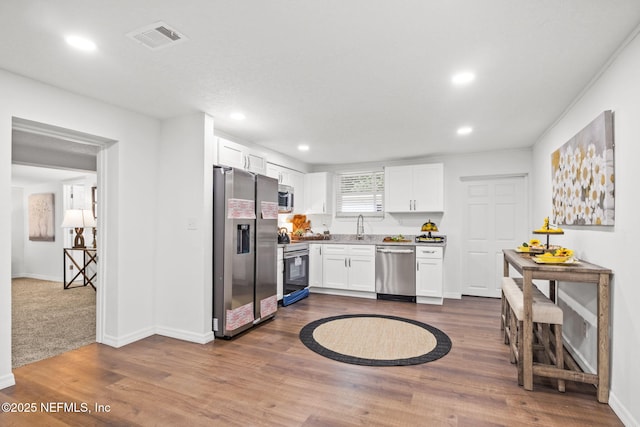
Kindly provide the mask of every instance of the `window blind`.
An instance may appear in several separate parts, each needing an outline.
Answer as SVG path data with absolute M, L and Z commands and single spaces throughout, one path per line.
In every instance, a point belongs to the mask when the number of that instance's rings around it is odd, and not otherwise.
M 370 216 L 383 216 L 384 182 L 384 171 L 367 171 L 365 172 L 352 172 L 342 173 L 337 175 L 336 207 L 336 216 L 340 216 L 344 217 L 361 215 Z

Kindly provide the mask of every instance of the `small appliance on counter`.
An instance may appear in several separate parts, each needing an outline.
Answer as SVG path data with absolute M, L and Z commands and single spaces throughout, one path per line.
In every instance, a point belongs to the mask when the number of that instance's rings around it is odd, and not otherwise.
M 283 227 L 278 229 L 278 243 L 281 244 L 288 244 L 290 243 L 290 239 L 287 228 Z

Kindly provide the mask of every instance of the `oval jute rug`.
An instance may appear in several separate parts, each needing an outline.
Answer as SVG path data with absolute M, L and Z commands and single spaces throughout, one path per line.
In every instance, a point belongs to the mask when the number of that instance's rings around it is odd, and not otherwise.
M 371 366 L 396 366 L 420 364 L 439 359 L 451 350 L 451 341 L 445 333 L 435 327 L 415 320 L 385 315 L 355 314 L 335 316 L 314 321 L 303 327 L 300 333 L 300 339 L 311 350 L 321 355 L 340 362 Z

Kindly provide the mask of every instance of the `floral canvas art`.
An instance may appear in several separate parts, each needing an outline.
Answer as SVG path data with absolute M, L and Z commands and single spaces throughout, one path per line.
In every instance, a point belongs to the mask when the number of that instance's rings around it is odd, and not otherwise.
M 614 152 L 613 129 L 613 115 L 611 111 L 605 111 L 587 126 L 552 154 L 552 221 L 557 224 L 568 225 L 614 225 L 615 217 L 615 195 Z
M 55 241 L 54 210 L 54 193 L 44 193 L 42 194 L 30 194 L 28 201 L 28 208 L 29 220 L 28 224 L 29 230 L 29 240 L 34 241 Z

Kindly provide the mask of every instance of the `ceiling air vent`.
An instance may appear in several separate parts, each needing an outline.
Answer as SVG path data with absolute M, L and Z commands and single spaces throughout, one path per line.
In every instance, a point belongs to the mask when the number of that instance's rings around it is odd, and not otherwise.
M 152 50 L 156 50 L 177 44 L 188 40 L 188 38 L 176 30 L 172 28 L 163 22 L 157 22 L 155 23 L 133 31 L 127 34 L 127 36 L 147 47 Z

